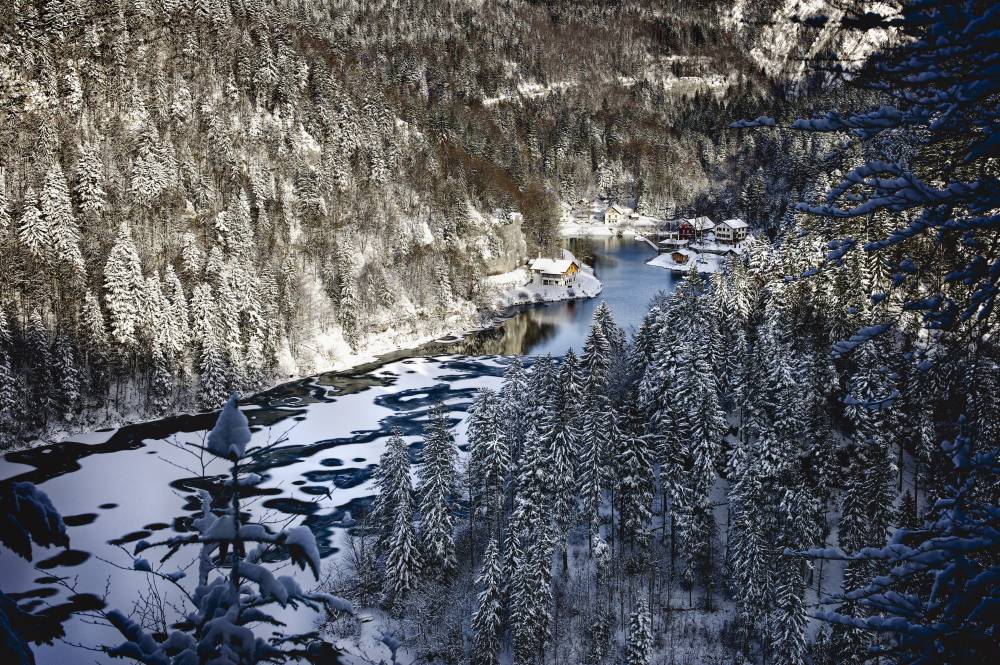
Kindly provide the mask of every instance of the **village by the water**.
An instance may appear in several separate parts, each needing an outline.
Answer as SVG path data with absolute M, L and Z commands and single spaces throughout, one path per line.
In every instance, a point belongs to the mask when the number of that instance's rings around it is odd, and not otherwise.
M 714 273 L 721 269 L 728 254 L 742 255 L 754 238 L 748 233 L 749 223 L 737 217 L 716 222 L 706 216 L 666 219 L 644 214 L 621 202 L 598 199 L 593 201 L 580 201 L 575 204 L 563 203 L 560 224 L 561 234 L 566 237 L 613 237 L 629 238 L 652 247 L 658 254 L 646 264 L 678 273 Z M 515 305 L 597 296 L 601 290 L 601 284 L 591 269 L 566 249 L 558 256 L 537 256 L 529 259 L 525 265 L 511 272 L 490 277 L 488 281 L 501 289 L 500 304 Z

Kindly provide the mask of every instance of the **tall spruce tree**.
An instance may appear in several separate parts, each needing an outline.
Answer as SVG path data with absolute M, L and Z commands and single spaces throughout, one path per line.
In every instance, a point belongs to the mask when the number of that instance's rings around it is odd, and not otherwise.
M 454 533 L 453 504 L 457 490 L 456 481 L 456 470 L 457 452 L 447 415 L 442 404 L 437 404 L 431 410 L 428 424 L 425 428 L 424 441 L 418 468 L 418 483 L 417 492 L 419 499 L 421 550 L 427 571 L 432 571 L 437 575 L 445 575 L 456 567 Z
M 492 537 L 485 551 L 480 572 L 476 580 L 476 585 L 479 589 L 478 606 L 472 618 L 473 638 L 471 660 L 474 665 L 497 665 L 499 656 L 501 632 L 504 618 L 504 578 L 502 566 L 503 560 L 500 552 L 497 537 Z
M 630 616 L 628 628 L 626 655 L 626 665 L 649 665 L 652 654 L 652 637 L 650 617 L 647 609 L 644 603 L 640 602 Z

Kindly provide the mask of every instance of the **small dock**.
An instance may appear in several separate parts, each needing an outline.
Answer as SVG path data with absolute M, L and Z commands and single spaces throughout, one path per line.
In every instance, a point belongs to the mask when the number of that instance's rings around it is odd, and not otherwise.
M 644 235 L 636 234 L 635 239 L 643 242 L 648 245 L 653 249 L 658 251 L 658 247 L 656 243 L 655 243 Z

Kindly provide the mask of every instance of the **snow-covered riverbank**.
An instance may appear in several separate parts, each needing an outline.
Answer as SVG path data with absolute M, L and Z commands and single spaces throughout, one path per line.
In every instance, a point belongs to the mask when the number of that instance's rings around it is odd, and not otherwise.
M 446 316 L 434 321 L 416 317 L 380 331 L 369 333 L 362 346 L 353 350 L 338 329 L 315 338 L 298 350 L 298 362 L 292 360 L 292 354 L 286 348 L 280 372 L 258 392 L 264 392 L 286 383 L 322 373 L 346 371 L 386 361 L 388 356 L 418 349 L 433 342 L 452 339 L 457 340 L 470 333 L 495 327 L 504 321 L 495 313 L 519 306 L 595 297 L 601 293 L 603 286 L 590 267 L 582 265 L 575 284 L 569 286 L 544 286 L 532 284 L 529 272 L 525 267 L 486 278 L 491 309 L 478 311 L 471 303 L 464 303 Z M 109 409 L 104 406 L 86 410 L 70 422 L 61 422 L 42 436 L 17 448 L 48 445 L 77 437 L 82 433 L 119 428 L 170 415 L 191 415 L 201 410 L 189 408 L 197 403 L 193 387 L 179 387 L 175 405 L 168 413 L 150 408 L 140 395 L 124 409 Z M 567 258 L 576 258 L 567 251 Z

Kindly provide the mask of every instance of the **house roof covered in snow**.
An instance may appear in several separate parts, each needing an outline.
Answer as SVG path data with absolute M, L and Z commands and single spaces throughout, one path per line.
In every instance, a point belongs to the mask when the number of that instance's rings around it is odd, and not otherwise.
M 571 259 L 536 258 L 529 262 L 529 266 L 532 271 L 541 272 L 551 274 L 565 274 L 576 262 Z
M 734 219 L 730 219 L 720 222 L 720 225 L 725 225 L 732 229 L 748 228 L 749 224 L 741 219 L 736 218 Z
M 617 203 L 610 206 L 609 211 L 614 210 L 620 214 L 625 215 L 629 214 L 631 211 L 630 209 Z
M 702 216 L 694 218 L 686 219 L 684 221 L 690 224 L 695 230 L 702 231 L 713 229 L 715 226 L 711 219 L 706 216 Z

